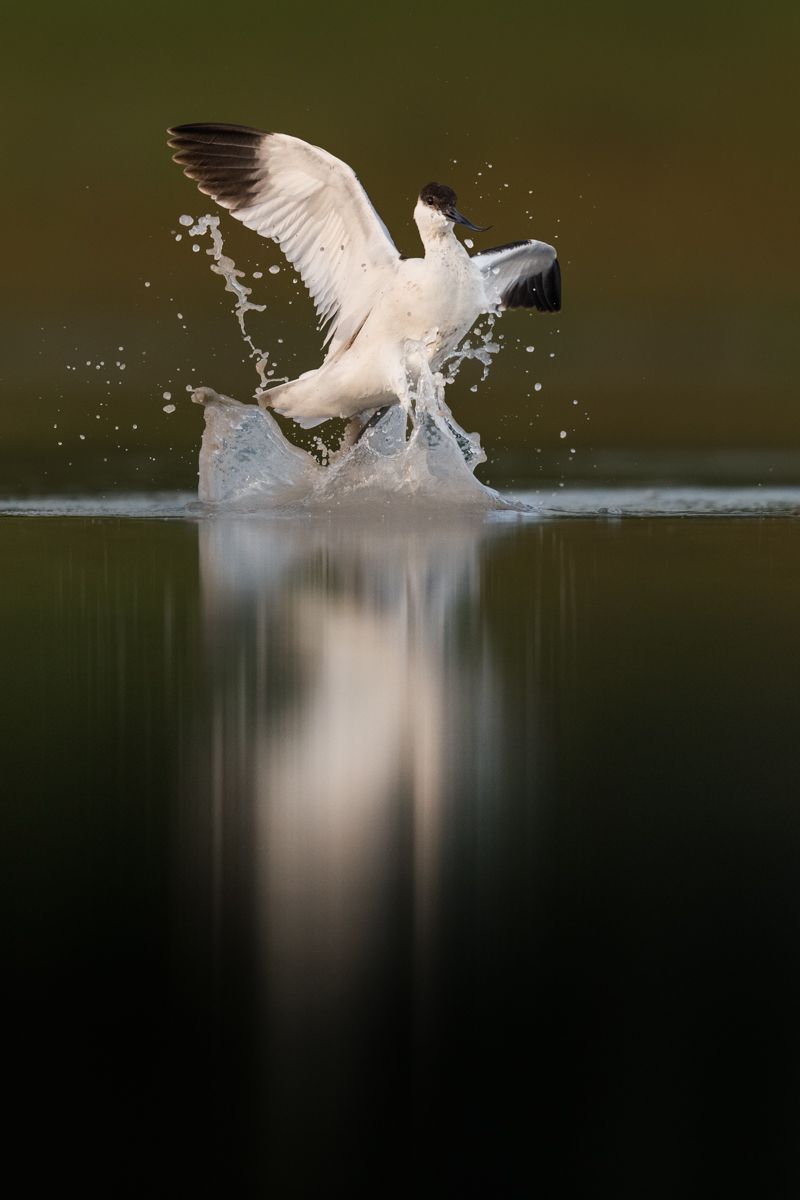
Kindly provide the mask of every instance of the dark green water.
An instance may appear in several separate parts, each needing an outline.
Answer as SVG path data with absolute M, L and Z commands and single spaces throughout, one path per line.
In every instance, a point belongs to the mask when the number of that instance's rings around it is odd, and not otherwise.
M 800 523 L 782 519 L 348 523 L 321 518 L 184 521 L 9 517 L 0 521 L 4 815 L 6 1084 L 31 1195 L 47 1180 L 110 1197 L 219 1193 L 228 1196 L 593 1196 L 713 1196 L 730 1173 L 752 1197 L 797 1195 L 799 844 Z

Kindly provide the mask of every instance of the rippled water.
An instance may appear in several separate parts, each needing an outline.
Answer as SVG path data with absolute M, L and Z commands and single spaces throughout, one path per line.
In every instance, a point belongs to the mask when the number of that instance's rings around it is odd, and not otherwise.
M 751 486 L 747 487 L 572 487 L 562 491 L 559 484 L 532 491 L 517 491 L 502 493 L 509 507 L 486 512 L 484 519 L 487 525 L 497 521 L 579 518 L 736 517 L 759 519 L 800 516 L 800 488 Z M 0 516 L 30 516 L 145 519 L 149 518 L 203 520 L 264 519 L 268 514 L 257 509 L 247 513 L 230 512 L 223 507 L 198 501 L 194 493 L 168 492 L 79 496 L 48 496 L 0 499 Z M 369 512 L 370 520 L 393 520 L 405 506 L 385 497 Z M 316 515 L 333 517 L 339 508 L 334 496 Z M 311 515 L 291 508 L 273 516 L 286 517 L 290 522 Z M 416 520 L 429 521 L 439 518 L 434 502 L 424 514 L 417 514 Z M 367 515 L 362 504 L 360 512 L 349 513 L 357 528 L 362 528 Z M 458 521 L 459 511 L 451 511 L 445 520 Z
M 765 1196 L 790 1194 L 798 1176 L 790 1130 L 797 1059 L 797 926 L 800 526 L 795 492 L 691 490 L 527 494 L 533 514 L 211 516 L 188 496 L 3 502 L 0 548 L 7 569 L 2 605 L 5 882 L 12 898 L 6 967 L 12 1037 L 5 1079 L 16 1104 L 57 1135 L 51 1150 L 61 1167 L 108 1180 L 108 1195 L 175 1194 L 212 1187 L 227 1195 L 529 1196 L 555 1170 L 562 1195 L 590 1195 L 600 1178 L 618 1195 L 712 1195 L 717 1161 L 735 1146 L 750 1146 Z

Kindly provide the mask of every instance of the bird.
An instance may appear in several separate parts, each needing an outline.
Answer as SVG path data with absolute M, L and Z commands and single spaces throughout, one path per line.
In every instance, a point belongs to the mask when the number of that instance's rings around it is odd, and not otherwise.
M 537 240 L 520 240 L 470 254 L 454 232 L 455 225 L 486 233 L 458 210 L 455 190 L 435 181 L 421 188 L 412 214 L 424 248 L 424 257 L 402 257 L 352 167 L 330 153 L 295 136 L 231 124 L 181 124 L 168 129 L 168 144 L 185 175 L 205 194 L 250 229 L 276 242 L 311 294 L 322 328 L 327 324 L 325 358 L 319 367 L 257 394 L 259 404 L 292 419 L 306 430 L 334 417 L 347 419 L 359 432 L 408 393 L 409 346 L 416 346 L 432 373 L 439 370 L 481 316 L 521 307 L 553 314 L 561 309 L 561 271 L 555 247 Z

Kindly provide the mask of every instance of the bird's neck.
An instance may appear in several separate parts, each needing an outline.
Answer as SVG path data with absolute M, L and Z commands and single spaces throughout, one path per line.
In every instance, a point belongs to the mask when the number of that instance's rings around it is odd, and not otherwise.
M 425 257 L 434 256 L 434 257 L 451 256 L 461 248 L 451 226 L 442 230 L 438 230 L 428 234 L 423 240 L 425 252 Z
M 460 245 L 454 234 L 452 223 L 438 213 L 419 203 L 415 209 L 414 216 L 425 251 L 425 256 L 440 256 L 449 254 Z

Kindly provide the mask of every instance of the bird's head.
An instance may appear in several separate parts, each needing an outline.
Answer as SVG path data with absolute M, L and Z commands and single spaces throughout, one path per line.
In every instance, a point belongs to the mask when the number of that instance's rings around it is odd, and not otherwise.
M 414 214 L 415 220 L 424 238 L 425 232 L 445 231 L 455 224 L 461 224 L 474 231 L 482 232 L 489 228 L 477 226 L 460 213 L 457 207 L 456 193 L 450 187 L 433 182 L 426 185 L 421 189 Z

